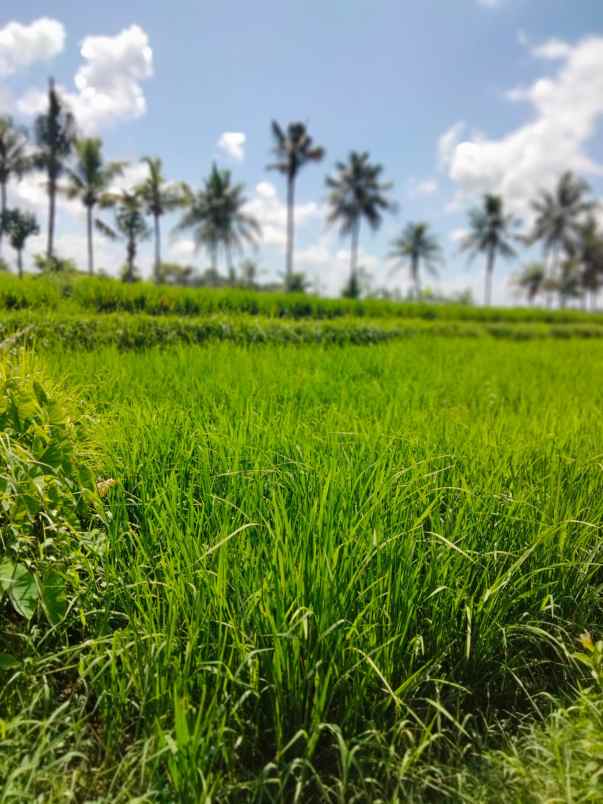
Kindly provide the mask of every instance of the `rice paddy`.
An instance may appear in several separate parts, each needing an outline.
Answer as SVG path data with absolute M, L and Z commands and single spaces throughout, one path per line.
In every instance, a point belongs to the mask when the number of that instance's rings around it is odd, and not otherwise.
M 581 634 L 601 635 L 603 343 L 572 340 L 530 341 L 428 337 L 340 348 L 222 342 L 137 351 L 51 348 L 15 362 L 42 381 L 89 440 L 80 458 L 104 481 L 99 546 L 78 559 L 79 586 L 62 621 L 51 628 L 35 615 L 12 650 L 19 661 L 0 673 L 4 689 L 1 801 L 174 801 L 341 802 L 598 800 L 602 774 L 600 678 L 578 640 Z M 579 733 L 582 747 L 561 770 L 555 763 Z M 15 628 L 15 617 L 4 617 L 5 632 Z

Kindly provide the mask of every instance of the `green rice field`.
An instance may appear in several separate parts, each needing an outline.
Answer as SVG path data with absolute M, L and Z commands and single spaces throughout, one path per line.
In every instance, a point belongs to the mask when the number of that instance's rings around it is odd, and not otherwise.
M 603 800 L 603 658 L 601 597 L 603 580 L 603 344 L 600 340 L 463 338 L 453 334 L 358 344 L 207 341 L 125 351 L 112 342 L 75 348 L 58 341 L 32 351 L 4 350 L 2 389 L 2 552 L 32 581 L 26 601 L 5 578 L 0 613 L 0 802 L 588 802 Z M 54 494 L 60 484 L 74 500 L 66 514 Z

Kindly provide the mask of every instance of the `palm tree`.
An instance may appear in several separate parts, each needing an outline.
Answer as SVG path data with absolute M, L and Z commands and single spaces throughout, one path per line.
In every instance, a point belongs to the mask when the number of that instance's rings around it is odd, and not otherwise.
M 15 124 L 10 116 L 0 117 L 0 217 L 7 211 L 7 184 L 12 177 L 19 179 L 32 168 L 31 157 L 27 153 L 27 130 Z M 0 259 L 2 255 L 2 231 L 0 227 Z
M 230 170 L 220 170 L 215 164 L 202 189 L 188 198 L 188 208 L 174 231 L 193 230 L 196 249 L 206 247 L 210 255 L 212 271 L 217 272 L 219 253 L 223 249 L 228 269 L 232 268 L 232 254 L 235 250 L 243 254 L 245 243 L 253 243 L 261 233 L 260 225 L 254 217 L 244 211 L 247 201 L 243 193 L 244 189 L 242 184 L 232 184 Z
M 127 267 L 124 279 L 128 282 L 133 282 L 135 277 L 135 261 L 139 242 L 150 237 L 151 232 L 145 220 L 143 205 L 143 200 L 138 193 L 124 190 L 120 194 L 112 197 L 116 207 L 115 214 L 115 228 L 111 227 L 101 221 L 97 220 L 96 225 L 101 232 L 113 240 L 120 239 L 126 243 L 126 261 Z
M 111 184 L 116 177 L 122 175 L 125 163 L 117 162 L 111 162 L 103 164 L 101 140 L 96 138 L 77 139 L 74 144 L 77 162 L 74 167 L 64 167 L 68 182 L 66 187 L 62 190 L 69 199 L 79 198 L 86 210 L 88 261 L 88 271 L 91 276 L 94 272 L 93 228 L 94 208 L 98 205 L 104 207 L 111 206 L 112 198 L 109 192 Z
M 24 212 L 18 209 L 5 209 L 0 220 L 0 230 L 7 234 L 10 244 L 17 253 L 17 264 L 19 277 L 23 278 L 23 267 L 22 256 L 28 237 L 39 234 L 40 230 L 37 220 L 33 214 L 29 212 Z
M 72 114 L 64 105 L 55 89 L 52 77 L 49 81 L 48 100 L 48 112 L 37 116 L 35 123 L 35 134 L 38 150 L 34 157 L 35 166 L 45 171 L 47 176 L 47 189 L 49 200 L 47 255 L 49 259 L 54 258 L 54 240 L 56 205 L 56 197 L 59 177 L 65 172 L 67 158 L 71 155 L 76 137 L 75 119 Z
M 420 298 L 421 289 L 419 272 L 421 263 L 433 274 L 437 274 L 437 266 L 442 260 L 442 252 L 436 236 L 431 233 L 428 222 L 408 223 L 400 237 L 394 240 L 392 244 L 392 249 L 389 256 L 401 263 L 408 263 L 416 299 Z
M 492 280 L 496 258 L 500 256 L 507 259 L 514 257 L 516 253 L 511 244 L 513 237 L 511 230 L 515 224 L 513 216 L 504 213 L 503 198 L 497 195 L 487 194 L 483 198 L 483 206 L 469 210 L 469 232 L 461 243 L 461 251 L 469 252 L 470 260 L 479 254 L 486 254 L 485 289 L 485 305 L 491 305 Z
M 555 282 L 555 288 L 559 295 L 560 307 L 565 308 L 568 300 L 584 298 L 584 290 L 582 282 L 582 267 L 579 259 L 575 257 L 569 257 L 561 261 L 559 278 Z
M 300 170 L 307 164 L 313 162 L 319 162 L 324 158 L 325 150 L 322 146 L 316 146 L 307 131 L 305 124 L 299 122 L 289 123 L 286 133 L 276 121 L 272 121 L 273 151 L 277 161 L 267 167 L 279 171 L 287 177 L 287 228 L 286 269 L 285 273 L 287 289 L 289 287 L 293 273 L 295 180 Z
M 142 160 L 148 167 L 148 176 L 137 189 L 144 201 L 147 214 L 153 217 L 154 225 L 155 256 L 154 271 L 154 278 L 156 282 L 160 282 L 161 250 L 161 242 L 160 219 L 164 214 L 184 205 L 187 196 L 185 185 L 167 183 L 162 173 L 162 162 L 160 158 L 146 156 Z
M 544 264 L 538 262 L 534 262 L 526 266 L 514 279 L 514 283 L 517 288 L 526 293 L 527 299 L 529 304 L 533 304 L 537 296 L 543 288 L 546 275 Z
M 560 267 L 560 262 L 563 252 L 568 257 L 572 255 L 578 236 L 578 231 L 581 219 L 594 208 L 594 203 L 585 197 L 590 190 L 589 185 L 583 180 L 576 177 L 570 170 L 562 175 L 553 191 L 541 190 L 538 198 L 531 203 L 535 218 L 532 230 L 525 240 L 530 244 L 542 241 L 544 255 L 549 267 L 548 274 L 550 279 L 557 279 Z
M 326 185 L 330 190 L 328 201 L 331 209 L 328 219 L 329 223 L 339 222 L 341 234 L 351 234 L 351 247 L 349 288 L 354 287 L 357 282 L 357 257 L 361 220 L 365 219 L 373 230 L 377 230 L 382 223 L 383 213 L 394 210 L 395 206 L 387 196 L 393 185 L 389 183 L 380 182 L 380 178 L 383 168 L 381 164 L 370 164 L 368 152 L 361 153 L 352 151 L 347 163 L 337 161 L 335 176 L 326 178 Z
M 584 303 L 586 304 L 587 294 L 591 295 L 591 308 L 596 309 L 596 300 L 598 292 L 603 285 L 603 236 L 594 216 L 590 215 L 585 221 L 580 224 L 577 231 L 578 237 L 576 252 L 581 265 L 581 282 L 584 293 Z

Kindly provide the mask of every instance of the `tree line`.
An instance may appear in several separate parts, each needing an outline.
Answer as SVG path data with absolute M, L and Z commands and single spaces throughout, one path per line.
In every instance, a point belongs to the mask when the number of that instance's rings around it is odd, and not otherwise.
M 49 79 L 47 110 L 35 117 L 32 148 L 28 131 L 7 116 L 0 118 L 0 257 L 5 236 L 16 251 L 19 276 L 23 273 L 22 255 L 28 238 L 41 232 L 35 214 L 8 205 L 8 180 L 18 180 L 31 171 L 43 172 L 48 200 L 46 266 L 58 261 L 54 246 L 58 195 L 79 200 L 85 209 L 88 273 L 95 273 L 94 232 L 124 243 L 126 254 L 124 280 L 134 282 L 139 242 L 154 237 L 154 280 L 162 281 L 162 218 L 167 212 L 182 211 L 174 232 L 191 231 L 196 249 L 206 249 L 214 274 L 218 275 L 221 258 L 232 276 L 234 254 L 242 254 L 247 246 L 256 244 L 262 233 L 258 220 L 248 212 L 244 186 L 233 181 L 231 172 L 214 164 L 202 187 L 195 192 L 184 182 L 166 182 L 160 157 L 143 157 L 148 173 L 138 186 L 117 192 L 113 188 L 116 179 L 122 175 L 127 163 L 104 160 L 101 139 L 79 137 L 75 118 Z M 543 261 L 527 265 L 513 280 L 531 303 L 543 294 L 549 305 L 556 294 L 562 307 L 570 299 L 591 299 L 593 307 L 603 282 L 603 236 L 595 217 L 596 205 L 586 181 L 566 171 L 552 191 L 541 189 L 531 204 L 534 222 L 529 231 L 521 231 L 521 222 L 506 211 L 502 196 L 486 193 L 481 204 L 469 211 L 467 231 L 460 243 L 460 252 L 485 258 L 485 304 L 491 304 L 493 274 L 497 260 L 517 257 L 517 246 L 542 243 Z M 398 210 L 392 197 L 393 183 L 383 180 L 383 166 L 371 161 L 369 153 L 352 151 L 346 160 L 336 162 L 333 173 L 326 178 L 328 221 L 350 240 L 350 272 L 344 294 L 357 297 L 360 292 L 359 246 L 362 224 L 377 231 L 386 215 Z M 287 214 L 284 286 L 289 290 L 304 289 L 303 275 L 295 271 L 294 263 L 296 182 L 303 167 L 323 161 L 326 149 L 316 144 L 303 123 L 293 122 L 284 128 L 272 122 L 273 162 L 266 167 L 283 175 L 286 182 Z M 427 222 L 408 223 L 392 243 L 388 257 L 399 267 L 408 268 L 415 298 L 421 298 L 421 277 L 424 269 L 435 275 L 443 261 L 442 248 Z M 111 224 L 101 217 L 109 208 L 114 212 Z

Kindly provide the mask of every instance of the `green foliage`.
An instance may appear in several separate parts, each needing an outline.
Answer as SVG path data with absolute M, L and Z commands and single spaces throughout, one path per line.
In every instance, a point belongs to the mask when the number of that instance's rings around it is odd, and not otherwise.
M 323 298 L 307 293 L 302 295 L 279 292 L 259 292 L 245 288 L 169 287 L 143 281 L 132 287 L 108 277 L 89 277 L 69 271 L 75 266 L 67 261 L 60 261 L 64 270 L 58 275 L 51 275 L 45 271 L 41 277 L 25 277 L 21 282 L 13 275 L 0 273 L 0 310 L 27 309 L 42 311 L 61 311 L 65 313 L 145 313 L 155 316 L 169 315 L 191 317 L 219 314 L 237 314 L 283 319 L 323 319 L 351 318 L 391 320 L 410 319 L 438 320 L 444 322 L 472 322 L 504 324 L 537 323 L 558 326 L 569 324 L 597 325 L 603 323 L 603 314 L 594 314 L 575 309 L 556 310 L 543 308 L 486 308 L 468 304 L 435 301 L 418 303 L 371 298 L 356 300 Z
M 36 168 L 46 171 L 50 182 L 55 185 L 57 180 L 63 173 L 67 165 L 66 161 L 72 153 L 76 139 L 76 125 L 74 117 L 55 89 L 54 79 L 50 79 L 48 93 L 48 106 L 47 111 L 37 116 L 34 125 L 34 130 L 37 149 L 33 160 Z
M 230 171 L 219 169 L 215 163 L 209 176 L 205 181 L 203 188 L 189 197 L 186 209 L 175 231 L 192 230 L 196 248 L 206 248 L 210 256 L 213 270 L 217 270 L 219 253 L 223 252 L 228 265 L 234 252 L 242 253 L 246 244 L 254 244 L 261 233 L 261 228 L 255 217 L 244 211 L 247 201 L 243 193 L 243 184 L 233 184 Z
M 162 284 L 185 285 L 189 283 L 194 274 L 194 268 L 189 265 L 183 265 L 173 262 L 161 262 L 159 266 L 157 277 L 157 281 Z
M 25 331 L 20 342 L 30 344 L 41 350 L 58 346 L 68 349 L 96 349 L 103 345 L 113 345 L 121 349 L 144 349 L 156 346 L 166 347 L 178 344 L 204 344 L 209 342 L 226 341 L 244 344 L 300 344 L 307 343 L 329 345 L 373 344 L 422 336 L 436 336 L 448 338 L 492 338 L 522 341 L 545 339 L 599 339 L 603 337 L 603 325 L 598 322 L 555 325 L 535 323 L 501 323 L 446 320 L 345 318 L 317 321 L 305 319 L 307 311 L 303 296 L 291 296 L 292 302 L 288 312 L 291 318 L 246 317 L 242 315 L 210 314 L 203 317 L 112 314 L 101 316 L 78 314 L 16 312 L 4 315 L 0 327 L 0 339 Z M 20 305 L 20 298 L 16 296 L 12 298 L 16 310 Z M 165 308 L 169 310 L 169 299 L 164 299 Z
M 457 772 L 455 783 L 451 784 L 450 799 L 468 804 L 481 804 L 486 801 L 495 804 L 515 804 L 522 801 L 531 804 L 549 804 L 553 802 L 597 802 L 601 800 L 601 786 L 603 782 L 603 697 L 601 693 L 582 691 L 571 705 L 562 706 L 540 723 L 524 723 L 515 737 L 506 736 L 504 748 L 487 753 L 472 764 L 480 770 L 470 770 L 466 767 Z
M 437 275 L 437 266 L 443 261 L 441 248 L 435 235 L 431 233 L 429 223 L 408 223 L 401 236 L 394 240 L 392 244 L 392 249 L 389 256 L 397 262 L 398 266 L 406 264 L 410 271 L 411 279 L 414 286 L 415 297 L 419 299 L 421 295 L 420 276 L 420 267 L 422 263 L 429 272 Z
M 77 595 L 79 582 L 77 567 L 86 544 L 95 534 L 82 535 L 82 523 L 90 523 L 92 515 L 100 511 L 92 472 L 78 454 L 75 444 L 78 438 L 78 427 L 65 418 L 58 403 L 48 396 L 40 384 L 31 380 L 27 372 L 4 365 L 0 377 L 0 463 L 3 467 L 0 478 L 0 592 L 18 614 L 29 621 L 41 607 L 50 625 L 56 625 L 65 614 L 68 602 Z
M 603 355 L 601 343 L 545 342 L 521 345 L 488 339 L 457 341 L 427 339 L 331 351 L 310 346 L 252 349 L 229 344 L 119 355 L 114 349 L 47 353 L 48 370 L 58 377 L 76 377 L 88 402 L 108 411 L 106 435 L 111 473 L 122 481 L 113 493 L 104 605 L 120 624 L 107 643 L 91 649 L 81 662 L 83 676 L 94 688 L 104 749 L 122 758 L 126 746 L 134 768 L 124 792 L 125 800 L 154 791 L 165 800 L 295 800 L 346 801 L 447 800 L 465 757 L 476 767 L 487 743 L 500 746 L 538 702 L 544 709 L 545 695 L 567 695 L 582 677 L 565 646 L 583 630 L 598 631 L 603 491 L 599 459 L 602 430 L 599 399 L 592 393 L 592 373 Z
M 285 280 L 286 290 L 290 293 L 305 293 L 308 289 L 309 283 L 307 278 L 303 272 L 292 272 Z
M 6 633 L 36 606 L 28 628 L 47 628 L 48 612 L 74 611 L 73 595 L 89 602 L 77 612 L 87 623 L 87 640 L 45 641 L 24 663 L 14 638 L 0 649 L 0 666 L 12 703 L 0 726 L 0 793 L 8 800 L 91 799 L 101 802 L 153 801 L 416 801 L 538 801 L 539 790 L 554 798 L 564 778 L 575 799 L 597 787 L 589 755 L 597 761 L 602 729 L 596 688 L 600 674 L 598 635 L 603 492 L 599 456 L 603 424 L 591 379 L 603 356 L 603 344 L 554 341 L 518 345 L 483 337 L 460 341 L 426 338 L 353 349 L 222 344 L 123 354 L 99 341 L 90 352 L 47 349 L 43 357 L 46 374 L 76 387 L 82 405 L 103 413 L 104 464 L 111 479 L 97 486 L 112 508 L 106 522 L 106 549 L 87 564 L 85 513 L 78 515 L 80 553 L 70 553 L 78 579 L 62 587 L 60 560 L 49 563 L 58 576 L 40 573 L 38 558 L 12 557 L 0 628 Z M 174 326 L 173 319 L 126 315 L 89 318 L 115 330 L 146 320 L 150 326 Z M 27 378 L 37 420 L 44 431 L 47 405 Z M 20 690 L 29 676 L 44 693 L 30 702 Z M 63 419 L 73 449 L 80 452 L 83 433 Z M 312 328 L 315 322 L 271 322 L 272 326 Z M 567 647 L 582 632 L 581 660 Z M 33 425 L 26 428 L 25 446 L 39 435 Z M 576 684 L 590 685 L 568 706 Z M 427 327 L 459 322 L 409 322 Z M 347 319 L 327 327 L 349 327 Z
M 42 254 L 39 254 L 34 257 L 34 264 L 37 270 L 43 275 L 54 275 L 58 274 L 71 275 L 75 275 L 79 273 L 79 269 L 73 260 L 69 259 L 61 258 L 57 256 L 48 257 Z
M 39 234 L 40 228 L 37 220 L 35 214 L 15 208 L 5 210 L 0 219 L 0 227 L 7 236 L 12 247 L 18 252 L 22 251 L 29 237 Z
M 350 276 L 344 287 L 342 291 L 342 298 L 353 299 L 359 299 L 361 294 L 361 289 L 359 280 L 356 272 Z

